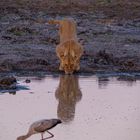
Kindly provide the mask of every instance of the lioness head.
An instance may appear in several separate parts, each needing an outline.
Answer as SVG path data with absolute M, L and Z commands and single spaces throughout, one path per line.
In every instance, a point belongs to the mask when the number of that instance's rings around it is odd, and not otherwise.
M 68 56 L 64 62 L 62 59 L 62 62 L 63 68 L 66 74 L 71 74 L 75 71 L 76 65 L 76 63 L 71 61 L 72 62 L 68 62 L 69 60 Z
M 77 55 L 74 51 L 74 50 L 69 51 L 69 52 L 66 50 L 64 50 L 64 54 L 63 52 L 60 57 L 61 57 L 60 61 L 61 59 L 61 64 L 66 74 L 72 74 L 75 70 L 79 70 L 80 67 L 79 66 L 80 57 L 79 57 L 77 52 Z

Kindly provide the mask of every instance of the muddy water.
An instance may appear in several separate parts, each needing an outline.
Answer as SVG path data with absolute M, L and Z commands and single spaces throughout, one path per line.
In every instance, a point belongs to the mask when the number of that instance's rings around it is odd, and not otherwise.
M 56 77 L 47 76 L 43 79 L 31 78 L 31 83 L 26 83 L 24 82 L 26 78 L 17 78 L 20 80 L 18 82 L 20 86 L 27 87 L 23 89 L 25 90 L 20 90 L 13 94 L 5 93 L 0 93 L 0 140 L 16 140 L 20 136 L 26 134 L 30 125 L 34 122 L 41 119 L 47 118 L 60 118 L 63 122 L 62 124 L 57 126 L 50 131 L 55 135 L 53 140 L 136 140 L 140 139 L 140 81 L 131 82 L 133 81 L 124 81 L 120 80 L 118 81 L 116 77 L 112 78 L 98 77 L 93 76 L 91 77 L 64 76 Z M 30 136 L 29 140 L 40 140 L 41 138 L 40 134 Z M 48 135 L 46 132 L 45 134 L 46 138 Z

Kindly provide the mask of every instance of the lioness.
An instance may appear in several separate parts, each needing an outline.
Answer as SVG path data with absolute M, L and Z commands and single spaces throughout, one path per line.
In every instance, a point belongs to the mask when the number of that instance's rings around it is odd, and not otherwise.
M 57 46 L 56 51 L 58 58 L 59 56 L 60 61 L 60 65 L 59 70 L 64 70 L 66 74 L 71 74 L 76 70 L 77 72 L 80 68 L 80 58 L 83 53 L 83 48 L 78 41 L 76 31 L 76 24 L 73 19 L 66 19 L 62 20 L 51 20 L 50 19 L 49 24 L 59 24 L 59 30 L 60 40 L 60 44 Z

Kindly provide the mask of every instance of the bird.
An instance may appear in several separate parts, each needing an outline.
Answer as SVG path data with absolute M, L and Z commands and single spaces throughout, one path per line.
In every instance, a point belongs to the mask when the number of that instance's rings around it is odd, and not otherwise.
M 16 139 L 19 140 L 24 140 L 28 138 L 32 135 L 34 134 L 41 133 L 41 138 L 42 138 L 41 140 L 49 139 L 50 138 L 54 137 L 54 135 L 50 132 L 48 130 L 54 127 L 58 124 L 62 123 L 63 122 L 59 119 L 43 119 L 38 121 L 37 121 L 31 124 L 27 134 L 22 136 L 20 136 Z M 52 136 L 46 137 L 48 138 L 43 138 L 43 134 L 46 132 L 47 132 Z

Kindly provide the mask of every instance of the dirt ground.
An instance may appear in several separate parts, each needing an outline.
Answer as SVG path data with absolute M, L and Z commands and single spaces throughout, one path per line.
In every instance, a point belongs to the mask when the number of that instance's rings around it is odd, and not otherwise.
M 25 71 L 38 71 L 53 72 L 58 73 L 59 61 L 56 56 L 55 49 L 57 44 L 59 43 L 58 28 L 54 26 L 46 24 L 49 19 L 62 19 L 68 17 L 74 18 L 78 25 L 77 32 L 79 40 L 84 47 L 84 53 L 81 59 L 81 67 L 80 72 L 83 73 L 108 72 L 140 72 L 140 5 L 139 0 L 134 0 L 132 3 L 128 0 L 115 2 L 115 1 L 105 1 L 100 0 L 100 3 L 95 1 L 93 2 L 90 0 L 86 3 L 82 3 L 83 1 L 79 4 L 77 0 L 75 2 L 67 3 L 63 3 L 63 1 L 55 3 L 47 3 L 47 0 L 39 3 L 37 0 L 25 0 L 21 1 L 15 0 L 7 0 L 6 2 L 3 0 L 0 3 L 0 72 Z

